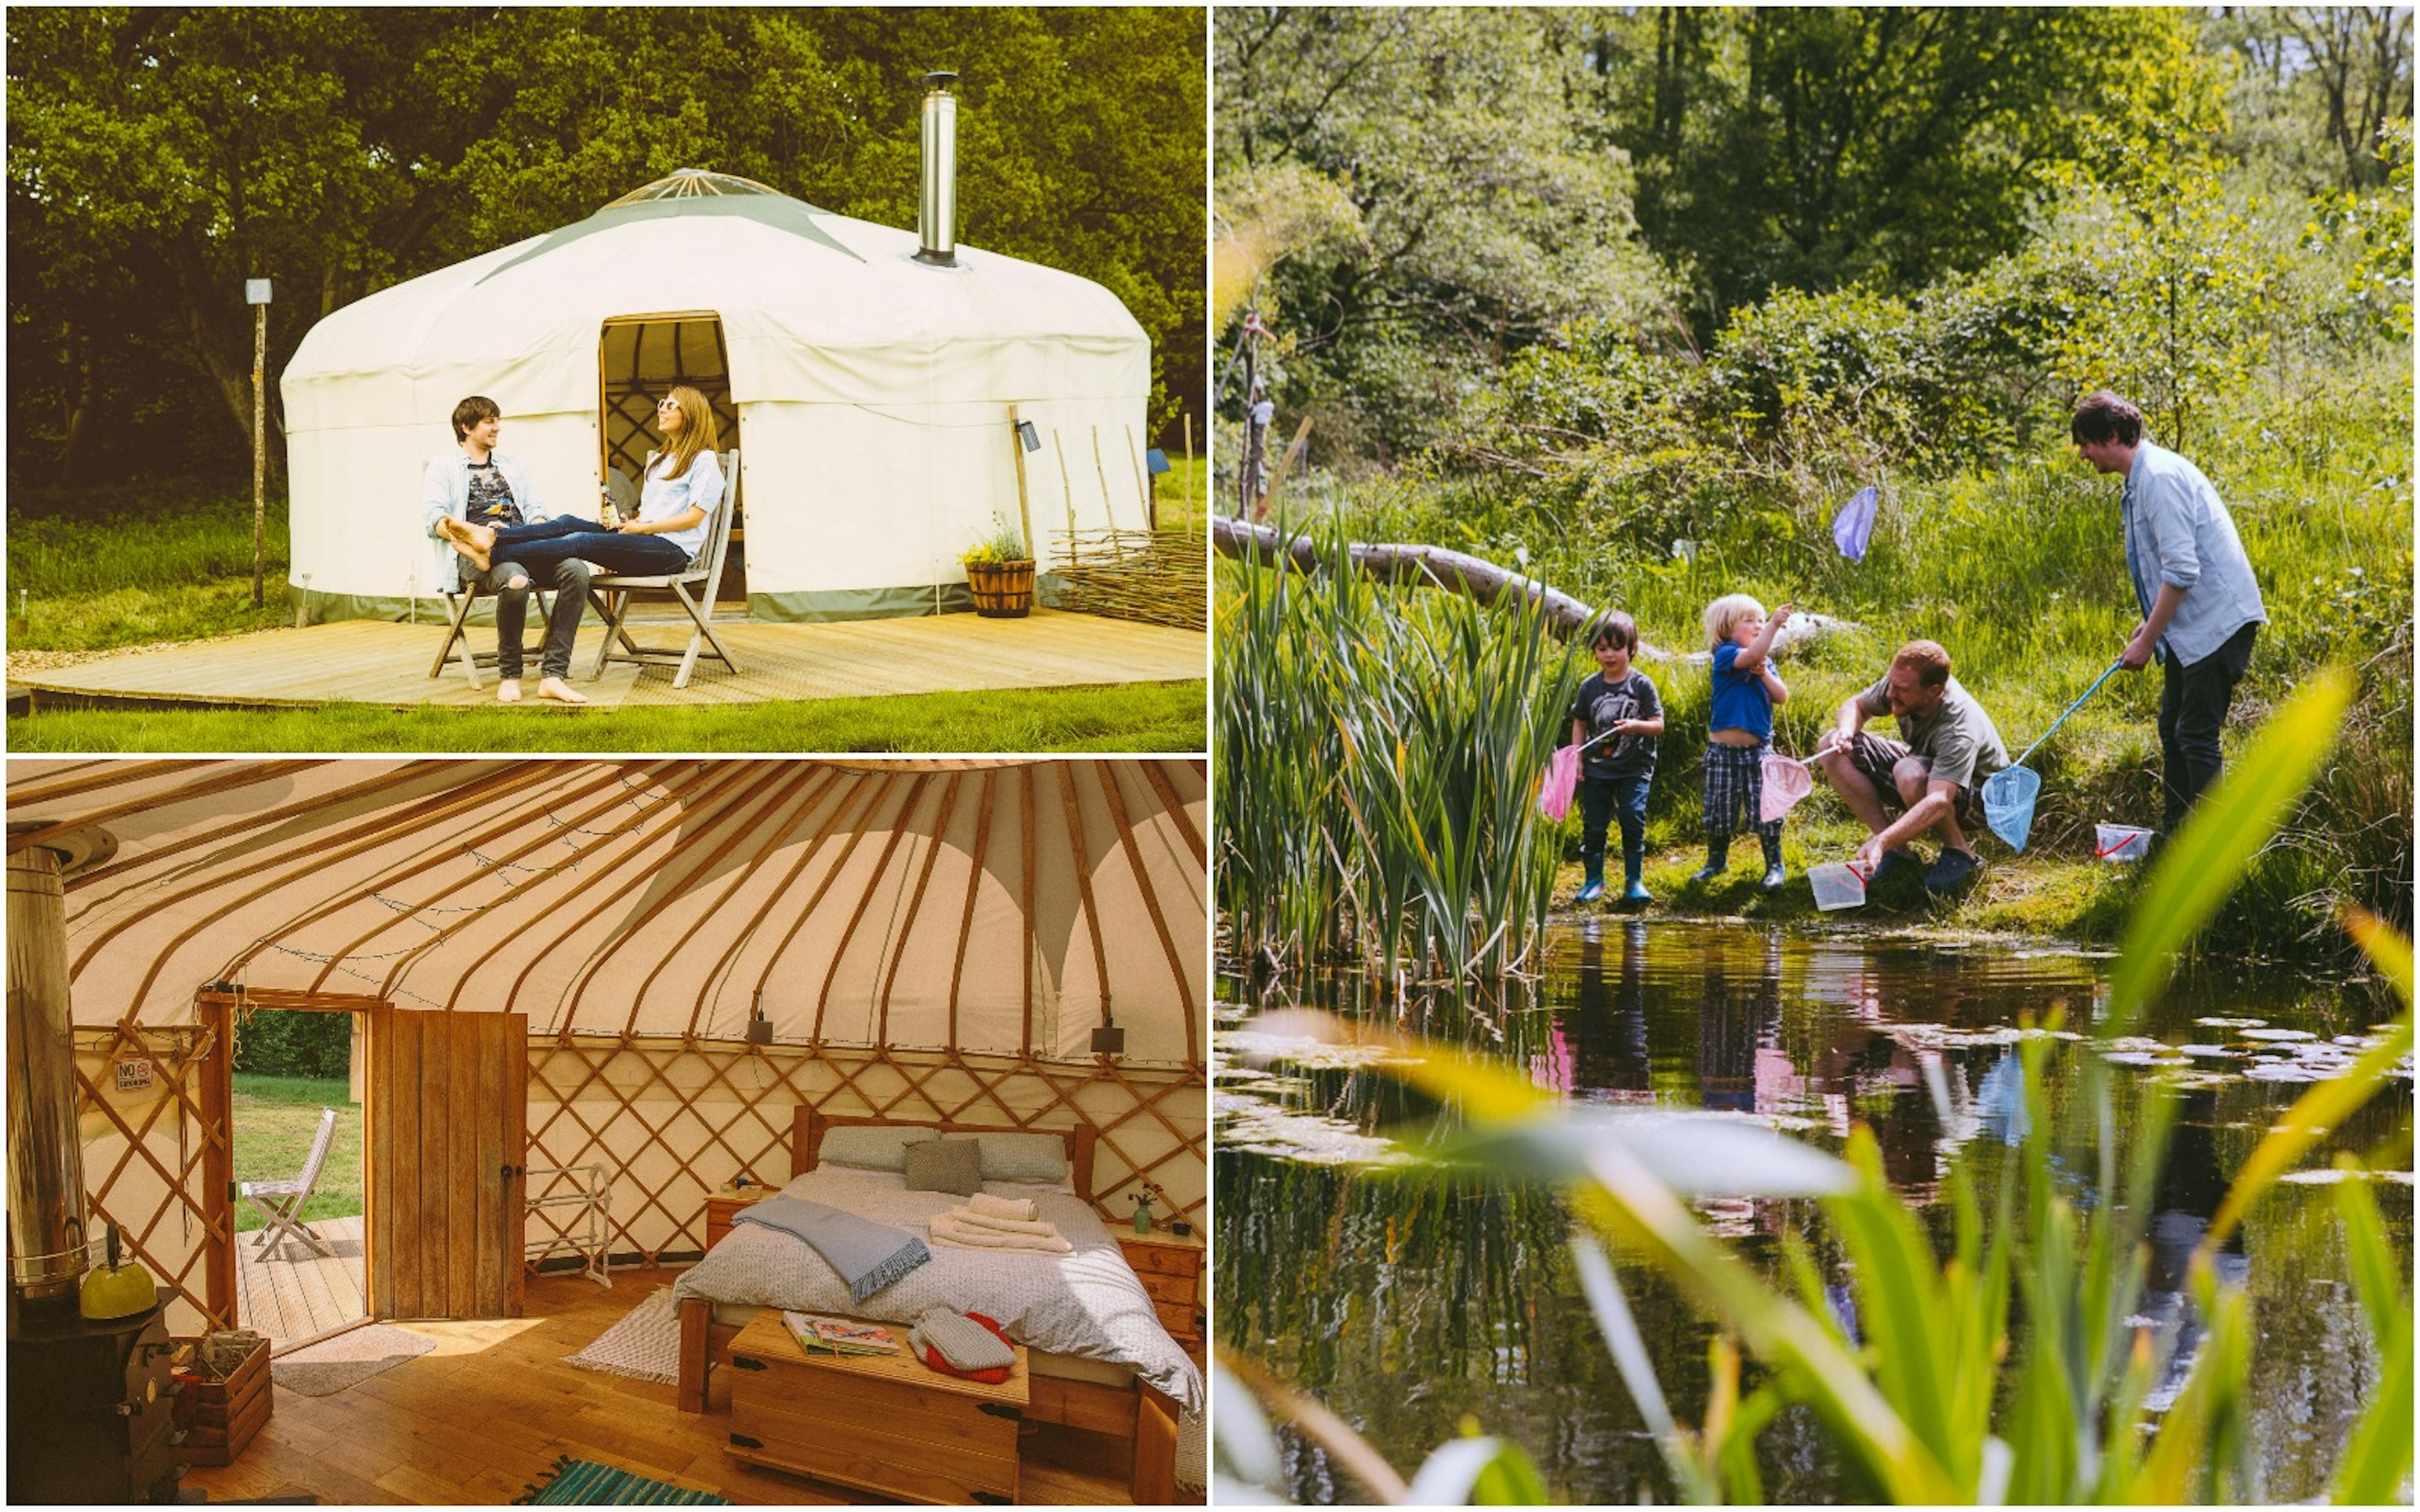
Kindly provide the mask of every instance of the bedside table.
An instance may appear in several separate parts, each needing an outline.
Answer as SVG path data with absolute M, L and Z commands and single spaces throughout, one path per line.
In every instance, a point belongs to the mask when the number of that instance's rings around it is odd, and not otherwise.
M 737 1214 L 742 1209 L 778 1194 L 779 1188 L 768 1186 L 752 1186 L 743 1189 L 723 1188 L 708 1194 L 706 1206 L 706 1247 L 710 1251 L 730 1231 Z
M 1151 1296 L 1160 1321 L 1176 1342 L 1189 1353 L 1200 1353 L 1204 1333 L 1202 1270 L 1207 1252 L 1204 1238 L 1200 1232 L 1182 1238 L 1157 1229 L 1149 1235 L 1117 1232 L 1120 1248 Z

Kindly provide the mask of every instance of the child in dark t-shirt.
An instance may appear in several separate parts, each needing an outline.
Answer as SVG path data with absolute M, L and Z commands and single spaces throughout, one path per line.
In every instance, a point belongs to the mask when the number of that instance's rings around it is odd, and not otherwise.
M 1634 620 L 1624 612 L 1610 609 L 1599 617 L 1592 630 L 1591 647 L 1601 671 L 1582 682 L 1570 706 L 1573 742 L 1583 745 L 1580 789 L 1583 824 L 1581 851 L 1586 879 L 1574 903 L 1593 903 L 1604 895 L 1604 854 L 1609 820 L 1618 816 L 1622 836 L 1625 885 L 1622 901 L 1638 904 L 1653 901 L 1642 882 L 1646 801 L 1665 719 L 1654 683 L 1630 664 L 1639 640 Z

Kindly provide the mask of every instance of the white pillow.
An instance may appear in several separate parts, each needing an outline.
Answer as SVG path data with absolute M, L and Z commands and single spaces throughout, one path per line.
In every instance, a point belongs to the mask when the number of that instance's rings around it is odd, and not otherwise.
M 905 1170 L 907 1147 L 936 1137 L 934 1129 L 918 1126 L 843 1125 L 827 1128 L 820 1147 L 818 1163 L 900 1173 Z
M 1054 1133 L 982 1133 L 974 1135 L 982 1150 L 982 1175 L 985 1181 L 1059 1183 L 1069 1178 L 1064 1138 Z

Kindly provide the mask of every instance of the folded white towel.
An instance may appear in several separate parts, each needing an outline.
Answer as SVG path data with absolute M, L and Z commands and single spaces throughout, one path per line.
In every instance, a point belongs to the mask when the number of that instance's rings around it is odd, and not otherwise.
M 1014 1234 L 1026 1234 L 1055 1238 L 1063 1237 L 1047 1221 L 1023 1221 L 1008 1218 L 988 1216 L 974 1211 L 970 1206 L 959 1206 L 949 1211 L 952 1217 L 964 1226 Z
M 1062 1236 L 1008 1232 L 970 1224 L 952 1211 L 935 1215 L 929 1222 L 931 1235 L 936 1242 L 962 1247 L 1032 1251 L 1049 1254 L 1071 1254 L 1073 1245 Z
M 970 1211 L 982 1216 L 1025 1222 L 1038 1220 L 1038 1204 L 1032 1199 L 1012 1199 L 980 1192 L 971 1196 L 965 1206 Z

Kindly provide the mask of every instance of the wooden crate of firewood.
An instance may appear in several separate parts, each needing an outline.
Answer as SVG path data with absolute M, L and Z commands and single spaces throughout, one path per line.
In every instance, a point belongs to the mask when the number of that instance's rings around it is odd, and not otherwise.
M 271 1415 L 273 1405 L 268 1339 L 242 1332 L 178 1340 L 171 1365 L 180 1389 L 192 1395 L 190 1417 L 180 1407 L 178 1418 L 186 1432 L 178 1453 L 182 1463 L 199 1466 L 226 1466 L 239 1458 Z

